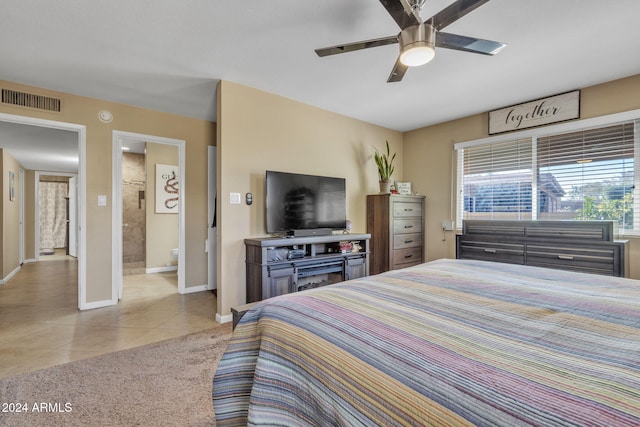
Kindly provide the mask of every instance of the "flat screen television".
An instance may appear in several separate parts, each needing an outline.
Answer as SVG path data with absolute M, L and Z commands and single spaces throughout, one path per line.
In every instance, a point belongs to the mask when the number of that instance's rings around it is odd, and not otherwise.
M 346 229 L 346 182 L 345 178 L 340 178 L 272 171 L 266 171 L 266 186 L 265 211 L 266 233 L 271 234 L 314 235 L 331 234 L 332 230 Z

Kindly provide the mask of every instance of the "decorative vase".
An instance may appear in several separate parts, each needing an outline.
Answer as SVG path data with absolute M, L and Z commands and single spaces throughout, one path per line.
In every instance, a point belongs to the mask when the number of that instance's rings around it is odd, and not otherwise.
M 388 180 L 381 180 L 379 181 L 380 189 L 380 194 L 386 194 L 390 193 L 390 181 Z

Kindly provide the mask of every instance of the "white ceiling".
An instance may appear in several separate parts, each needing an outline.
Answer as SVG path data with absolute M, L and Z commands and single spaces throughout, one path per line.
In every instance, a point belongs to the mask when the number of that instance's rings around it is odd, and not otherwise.
M 27 170 L 73 173 L 78 173 L 78 136 L 76 132 L 66 130 L 54 129 L 0 121 L 0 147 L 11 153 Z
M 2 0 L 0 16 L 0 79 L 215 121 L 215 86 L 222 78 L 388 128 L 405 131 L 640 73 L 640 24 L 640 3 L 636 0 L 492 0 L 446 28 L 447 32 L 505 42 L 508 46 L 495 57 L 438 49 L 434 61 L 422 67 L 409 70 L 401 83 L 385 83 L 398 53 L 397 44 L 322 58 L 313 53 L 316 48 L 392 35 L 400 30 L 378 0 L 327 0 L 317 1 L 281 0 L 236 2 L 225 0 L 117 0 L 105 1 L 65 0 L 50 2 L 31 0 Z M 453 2 L 449 0 L 428 0 L 421 16 L 426 19 Z

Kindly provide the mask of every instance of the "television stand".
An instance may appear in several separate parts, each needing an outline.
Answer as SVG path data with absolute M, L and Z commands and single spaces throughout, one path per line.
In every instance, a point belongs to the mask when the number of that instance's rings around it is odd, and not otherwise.
M 246 255 L 246 302 L 250 303 L 280 295 L 300 291 L 369 275 L 369 244 L 370 234 L 331 234 L 327 235 L 298 237 L 270 237 L 245 239 Z M 340 243 L 353 243 L 359 246 L 349 249 Z

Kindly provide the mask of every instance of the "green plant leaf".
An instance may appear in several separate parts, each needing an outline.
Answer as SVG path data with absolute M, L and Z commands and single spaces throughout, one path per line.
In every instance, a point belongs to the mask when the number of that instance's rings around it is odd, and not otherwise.
M 386 153 L 380 153 L 377 148 L 374 147 L 375 152 L 374 155 L 374 159 L 376 163 L 380 180 L 389 180 L 394 171 L 394 167 L 393 163 L 396 157 L 396 152 L 391 155 L 390 148 L 388 141 L 386 141 Z

